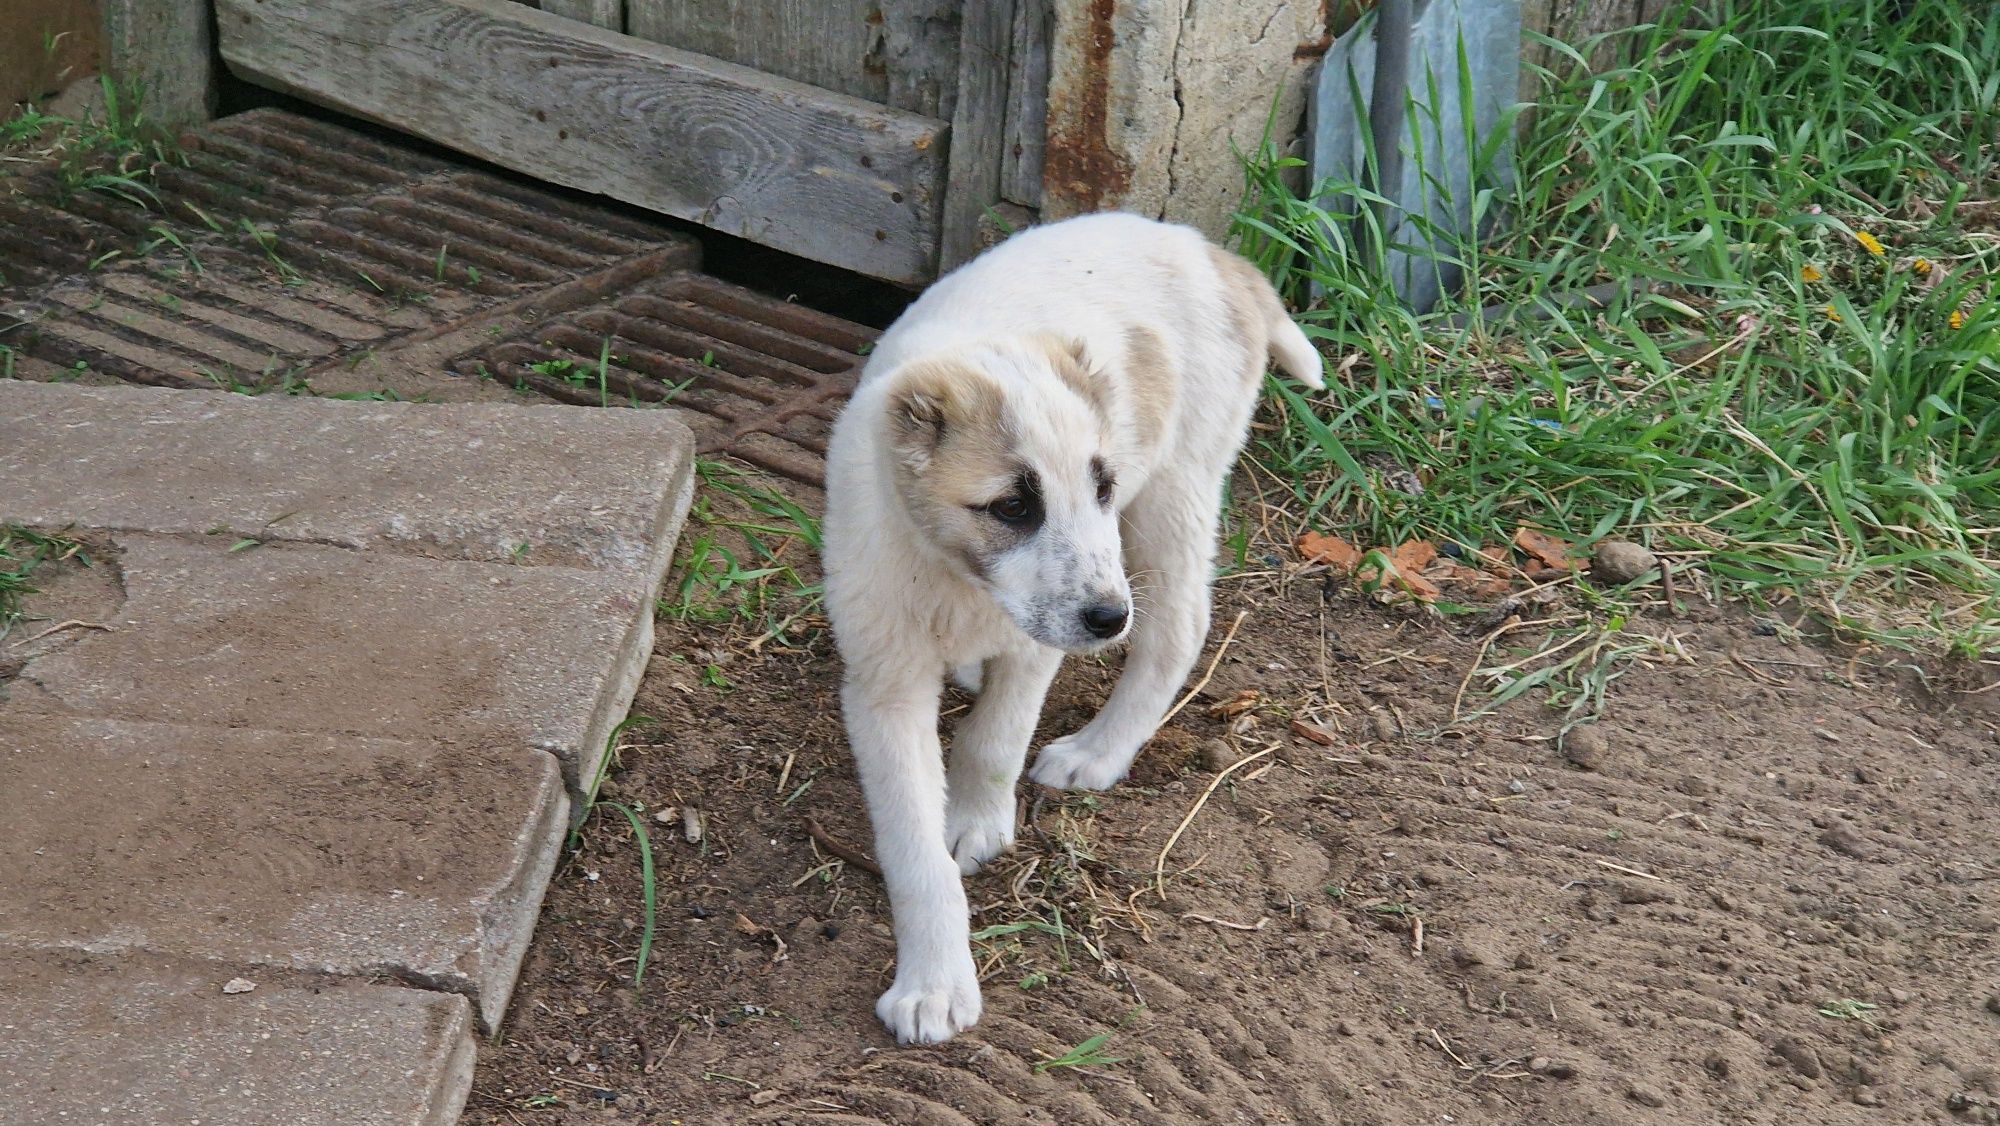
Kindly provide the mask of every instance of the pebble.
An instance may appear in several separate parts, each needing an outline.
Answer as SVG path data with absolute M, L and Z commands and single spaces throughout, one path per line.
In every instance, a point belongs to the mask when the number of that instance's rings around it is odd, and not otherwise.
M 1621 540 L 1604 540 L 1597 545 L 1592 558 L 1591 573 L 1601 584 L 1616 586 L 1632 582 L 1660 566 L 1657 555 L 1640 545 Z
M 1398 733 L 1395 721 L 1388 713 L 1378 711 L 1373 714 L 1371 721 L 1374 735 L 1380 742 L 1392 742 L 1396 740 Z
M 1343 1037 L 1351 1037 L 1356 1035 L 1356 1031 L 1352 1024 L 1345 1020 L 1341 1020 L 1336 1024 L 1335 1029 L 1336 1033 Z
M 1205 741 L 1202 745 L 1200 755 L 1201 763 L 1204 769 L 1212 773 L 1218 773 L 1235 764 L 1239 757 L 1235 751 L 1225 740 L 1215 738 Z
M 1594 772 L 1602 769 L 1607 757 L 1608 750 L 1604 736 L 1595 726 L 1586 725 L 1573 728 L 1562 738 L 1561 750 L 1566 760 L 1579 769 Z
M 1820 843 L 1833 850 L 1858 860 L 1868 860 L 1873 856 L 1874 850 L 1862 837 L 1851 828 L 1843 824 L 1835 824 L 1824 831 L 1819 838 Z
M 1812 1049 L 1794 1038 L 1786 1037 L 1774 1044 L 1772 1050 L 1798 1073 L 1808 1078 L 1816 1079 L 1824 1075 L 1820 1059 Z
M 1985 1002 L 1985 1007 L 1987 1011 L 1996 1015 L 2000 1015 L 2000 992 L 1996 992 L 1988 997 Z
M 1648 1085 L 1635 1083 L 1628 1088 L 1627 1095 L 1632 1101 L 1648 1107 L 1658 1108 L 1667 1105 L 1667 1096 L 1657 1088 Z

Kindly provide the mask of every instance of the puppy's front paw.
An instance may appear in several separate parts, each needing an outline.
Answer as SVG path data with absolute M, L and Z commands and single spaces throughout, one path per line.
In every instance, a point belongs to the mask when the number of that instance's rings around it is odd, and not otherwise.
M 920 968 L 906 970 L 899 966 L 895 984 L 877 1001 L 876 1014 L 901 1045 L 940 1043 L 973 1026 L 981 1017 L 982 1003 L 976 975 L 967 950 L 962 965 L 944 970 L 926 971 Z
M 1086 730 L 1053 741 L 1041 751 L 1030 773 L 1031 780 L 1057 789 L 1102 790 L 1111 788 L 1126 775 L 1134 754 L 1105 746 Z
M 970 875 L 1011 846 L 1015 838 L 1014 805 L 1011 792 L 1003 792 L 991 801 L 961 803 L 955 795 L 946 814 L 946 839 L 953 858 L 957 861 L 961 874 Z

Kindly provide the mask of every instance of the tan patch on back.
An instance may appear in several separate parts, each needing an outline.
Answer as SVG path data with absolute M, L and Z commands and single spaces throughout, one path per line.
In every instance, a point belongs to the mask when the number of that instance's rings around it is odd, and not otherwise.
M 1126 352 L 1125 389 L 1131 403 L 1135 442 L 1143 449 L 1155 448 L 1164 438 L 1168 419 L 1176 403 L 1179 381 L 1170 361 L 1165 342 L 1159 334 L 1148 328 L 1135 326 L 1127 329 L 1125 335 Z
M 1270 334 L 1270 306 L 1272 299 L 1268 284 L 1255 268 L 1239 256 L 1212 245 L 1207 248 L 1222 283 L 1225 307 L 1234 333 L 1258 365 L 1253 377 L 1260 377 L 1267 362 Z

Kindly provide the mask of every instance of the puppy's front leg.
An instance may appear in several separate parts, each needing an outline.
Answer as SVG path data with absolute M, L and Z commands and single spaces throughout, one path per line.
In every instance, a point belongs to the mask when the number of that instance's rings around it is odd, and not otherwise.
M 879 670 L 863 679 L 850 675 L 843 686 L 843 708 L 853 754 L 875 832 L 876 852 L 890 899 L 897 950 L 895 983 L 877 1002 L 876 1013 L 900 1043 L 935 1043 L 975 1024 L 981 1013 L 981 997 L 969 945 L 968 907 L 957 865 L 946 847 L 944 827 L 945 787 L 938 726 L 942 668 L 924 674 L 915 670 Z
M 1219 514 L 1219 484 L 1191 472 L 1155 480 L 1125 514 L 1127 557 L 1141 601 L 1124 670 L 1104 708 L 1079 731 L 1049 743 L 1040 753 L 1030 776 L 1040 784 L 1063 789 L 1108 789 L 1123 778 L 1143 745 L 1152 737 L 1197 659 L 1210 625 L 1211 579 Z
M 970 874 L 1011 845 L 1015 834 L 1015 788 L 1046 692 L 1060 664 L 1061 652 L 1038 647 L 992 657 L 983 672 L 981 694 L 955 735 L 949 764 L 946 840 L 961 872 Z

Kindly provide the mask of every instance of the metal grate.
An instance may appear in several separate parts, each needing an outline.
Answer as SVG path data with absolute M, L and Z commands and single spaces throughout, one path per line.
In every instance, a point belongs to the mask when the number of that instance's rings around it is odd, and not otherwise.
M 426 393 L 453 398 L 452 377 L 484 378 L 557 401 L 598 406 L 668 405 L 685 410 L 703 453 L 732 455 L 807 484 L 821 484 L 827 430 L 875 333 L 868 328 L 700 275 L 700 246 L 685 234 L 297 114 L 262 109 L 183 135 L 184 163 L 159 166 L 148 180 L 157 199 L 144 202 L 89 192 L 60 197 L 46 175 L 0 203 L 0 355 L 15 376 L 258 392 L 304 389 L 362 357 L 449 376 Z
M 731 455 L 807 484 L 823 484 L 826 431 L 852 387 L 874 331 L 802 306 L 778 301 L 700 274 L 670 276 L 584 309 L 537 324 L 511 338 L 455 359 L 452 370 L 467 376 L 490 378 L 562 401 L 588 405 L 667 404 L 686 411 L 701 453 Z

